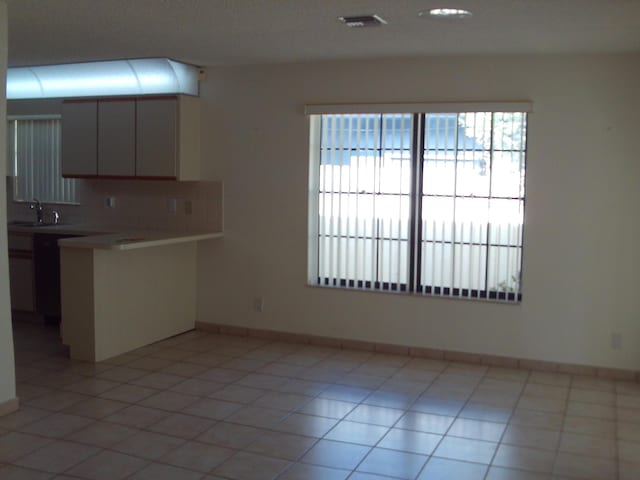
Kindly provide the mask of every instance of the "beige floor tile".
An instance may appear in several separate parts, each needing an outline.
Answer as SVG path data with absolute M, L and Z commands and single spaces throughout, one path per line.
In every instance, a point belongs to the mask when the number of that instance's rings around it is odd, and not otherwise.
M 153 463 L 128 478 L 131 480 L 201 480 L 203 476 L 202 473 L 162 464 Z
M 454 416 L 458 415 L 465 405 L 466 400 L 453 400 L 423 396 L 420 396 L 410 408 L 413 411 L 432 414 L 441 415 Z
M 199 471 L 205 473 L 209 472 L 220 465 L 234 454 L 236 450 L 199 442 L 190 441 L 170 452 L 162 457 L 162 462 L 186 469 Z
M 418 476 L 418 480 L 483 480 L 488 469 L 487 465 L 454 460 L 442 458 L 431 457 L 420 475 Z
M 116 387 L 120 385 L 120 383 L 102 379 L 94 378 L 87 378 L 83 380 L 75 383 L 73 383 L 65 386 L 64 389 L 70 391 L 82 394 L 94 396 Z
M 14 462 L 18 466 L 54 473 L 61 473 L 76 465 L 99 452 L 99 448 L 94 447 L 71 442 L 57 440 L 50 443 L 30 454 Z
M 314 397 L 319 394 L 327 388 L 327 384 L 296 379 L 291 379 L 279 386 L 274 390 L 290 393 L 295 393 Z
M 247 426 L 221 422 L 214 425 L 214 426 L 197 437 L 197 441 L 235 449 L 241 449 L 246 447 L 266 431 L 265 430 Z
M 640 473 L 640 443 L 624 441 L 618 441 L 618 451 L 619 459 L 624 462 L 638 465 L 639 471 Z
M 605 420 L 615 420 L 616 416 L 616 411 L 615 407 L 611 406 L 589 403 L 573 401 L 569 401 L 567 409 L 567 415 L 576 416 L 604 419 Z
M 517 425 L 509 425 L 506 430 L 502 440 L 503 443 L 516 446 L 537 448 L 547 450 L 556 450 L 558 446 L 560 438 L 560 431 L 544 429 L 534 427 Z
M 598 390 L 606 392 L 615 392 L 615 381 L 610 379 L 594 377 L 590 376 L 586 376 L 574 375 L 572 381 L 571 388 L 577 388 L 593 390 Z
M 287 461 L 250 453 L 240 452 L 233 456 L 213 471 L 214 474 L 236 480 L 271 480 L 275 478 L 291 464 Z
M 404 410 L 368 405 L 359 405 L 346 416 L 345 420 L 389 427 L 394 425 L 400 417 L 404 414 Z
M 52 412 L 44 410 L 21 405 L 19 410 L 10 414 L 0 417 L 0 426 L 9 429 L 18 429 L 45 417 L 50 415 Z
M 270 428 L 274 427 L 287 416 L 287 412 L 268 408 L 249 406 L 243 406 L 225 419 L 228 421 L 234 423 L 261 428 Z
M 89 396 L 73 392 L 61 391 L 54 391 L 35 398 L 25 403 L 32 407 L 52 411 L 59 411 L 89 398 Z
M 271 375 L 251 373 L 237 381 L 238 384 L 250 387 L 261 389 L 273 389 L 287 382 L 287 378 Z
M 43 395 L 47 393 L 51 393 L 53 390 L 53 388 L 25 383 L 16 383 L 16 394 L 20 400 L 22 404 L 26 404 L 30 400 Z
M 317 438 L 308 437 L 280 432 L 271 432 L 269 431 L 258 438 L 245 449 L 245 450 L 262 455 L 294 461 L 298 459 L 317 442 Z
M 509 408 L 499 407 L 472 402 L 468 402 L 461 411 L 459 415 L 460 417 L 479 420 L 502 423 L 506 423 L 512 415 L 513 409 Z
M 594 435 L 609 438 L 615 438 L 616 432 L 616 425 L 614 421 L 595 418 L 567 415 L 564 422 L 563 430 L 569 432 L 587 435 Z
M 129 403 L 136 403 L 159 392 L 158 390 L 129 384 L 123 384 L 100 394 L 99 397 Z
M 60 438 L 70 434 L 83 428 L 92 423 L 91 419 L 74 415 L 60 413 L 56 413 L 28 425 L 20 429 L 23 433 L 28 433 L 45 437 Z
M 572 388 L 569 395 L 569 400 L 572 401 L 587 403 L 593 403 L 602 405 L 613 406 L 616 404 L 616 394 L 612 392 L 608 392 L 597 390 L 591 390 Z
M 351 472 L 350 470 L 341 470 L 313 465 L 299 463 L 295 463 L 282 474 L 277 480 L 346 480 Z M 351 476 L 349 480 L 357 480 L 357 477 Z
M 538 383 L 530 383 L 525 386 L 523 393 L 525 396 L 535 398 L 547 398 L 559 400 L 565 400 L 568 398 L 570 390 L 568 386 L 551 385 Z
M 584 435 L 568 432 L 564 432 L 561 437 L 559 451 L 582 455 L 615 459 L 616 455 L 616 443 L 614 439 L 608 438 L 604 438 L 588 435 Z
M 179 393 L 172 391 L 162 391 L 144 399 L 138 403 L 139 405 L 145 407 L 174 412 L 179 411 L 184 411 L 186 407 L 199 401 L 200 397 Z
M 322 392 L 320 393 L 319 397 L 348 402 L 360 403 L 372 393 L 372 390 L 364 388 L 342 385 L 331 385 Z
M 616 477 L 617 468 L 616 462 L 608 459 L 578 455 L 560 452 L 557 456 L 554 467 L 553 474 L 562 475 L 569 477 L 576 477 L 581 479 L 592 480 L 612 479 Z
M 357 405 L 357 403 L 334 400 L 326 398 L 317 398 L 311 400 L 300 408 L 298 412 L 311 415 L 338 419 L 342 419 L 352 411 Z
M 619 480 L 637 480 L 639 472 L 640 472 L 640 468 L 637 463 L 623 462 L 619 462 Z
M 627 408 L 640 409 L 640 395 L 617 395 L 616 402 L 617 406 Z
M 557 430 L 561 429 L 563 425 L 564 416 L 561 414 L 522 409 L 516 409 L 509 421 L 510 424 Z
M 546 473 L 533 472 L 508 468 L 491 466 L 485 480 L 550 480 L 550 475 Z
M 153 424 L 170 415 L 170 413 L 166 411 L 143 407 L 136 405 L 132 405 L 104 418 L 103 420 L 137 428 L 145 428 Z
M 61 412 L 96 419 L 100 419 L 112 414 L 129 406 L 128 403 L 107 399 L 96 397 L 92 397 L 88 399 L 72 405 Z
M 9 463 L 18 459 L 44 446 L 52 441 L 51 439 L 33 435 L 17 432 L 11 432 L 0 437 L 0 463 Z
M 0 465 L 0 477 L 4 480 L 50 480 L 53 474 L 11 465 Z
M 300 435 L 318 438 L 322 437 L 328 433 L 339 421 L 331 418 L 295 413 L 288 416 L 282 421 L 272 428 L 278 431 Z
M 394 450 L 389 450 L 381 448 L 373 448 L 358 466 L 357 470 L 362 472 L 395 477 L 410 480 L 415 478 L 425 464 L 428 458 L 427 456 Z
M 221 389 L 225 388 L 227 384 L 208 381 L 195 378 L 191 378 L 183 381 L 171 387 L 169 390 L 190 395 L 201 396 L 208 396 Z
M 374 445 L 389 431 L 388 427 L 352 422 L 343 420 L 338 423 L 329 433 L 325 435 L 324 439 L 353 443 L 364 445 Z
M 552 413 L 564 413 L 567 407 L 567 403 L 565 399 L 546 397 L 531 396 L 525 393 L 520 399 L 517 405 L 517 408 Z
M 450 437 L 446 436 L 441 442 L 435 451 L 433 455 L 439 457 L 485 464 L 489 464 L 496 450 L 498 443 L 454 437 Z
M 164 456 L 184 443 L 184 440 L 176 437 L 150 432 L 141 431 L 115 444 L 112 449 L 119 452 L 150 460 L 157 460 Z
M 395 426 L 399 428 L 437 434 L 445 434 L 448 430 L 454 421 L 455 417 L 430 414 L 415 412 L 407 412 L 404 416 L 399 419 Z
M 130 384 L 132 384 L 153 389 L 160 390 L 168 389 L 173 386 L 184 381 L 184 377 L 160 372 L 153 372 L 131 381 Z
M 467 438 L 481 440 L 497 442 L 501 439 L 503 433 L 507 425 L 503 423 L 488 422 L 463 418 L 457 418 L 448 431 L 447 435 Z
M 527 447 L 522 447 L 507 445 L 500 445 L 493 460 L 493 465 L 503 467 L 546 473 L 552 472 L 555 456 L 555 452 L 546 450 L 535 449 Z
M 290 393 L 276 392 L 268 392 L 253 402 L 254 406 L 262 407 L 287 411 L 287 412 L 296 410 L 300 408 L 310 401 L 312 397 Z
M 119 366 L 104 371 L 97 374 L 96 377 L 117 382 L 128 382 L 132 380 L 136 379 L 148 374 L 148 371 L 140 369 Z
M 321 440 L 301 458 L 301 462 L 333 468 L 350 470 L 355 468 L 370 451 L 370 447 L 335 441 L 327 440 Z
M 173 363 L 172 360 L 159 358 L 155 357 L 151 357 L 147 356 L 132 361 L 125 364 L 126 367 L 136 369 L 151 371 L 156 371 L 169 365 Z
M 244 404 L 250 404 L 269 392 L 266 390 L 253 388 L 232 384 L 211 392 L 208 396 L 215 399 Z
M 215 425 L 215 421 L 199 417 L 178 413 L 174 413 L 155 423 L 146 428 L 155 432 L 187 439 L 192 439 L 201 434 Z
M 212 420 L 222 420 L 230 416 L 235 412 L 241 409 L 243 406 L 242 404 L 211 399 L 201 399 L 182 409 L 182 413 L 206 418 Z
M 377 445 L 379 447 L 396 450 L 425 455 L 431 455 L 442 439 L 442 435 L 401 429 L 393 427 Z
M 146 466 L 149 462 L 131 456 L 109 451 L 103 451 L 89 458 L 66 472 L 70 475 L 74 475 L 89 480 L 120 480 L 127 477 Z
M 108 422 L 95 422 L 85 428 L 74 433 L 66 437 L 67 440 L 101 447 L 108 448 L 125 439 L 135 434 L 139 431 L 133 428 Z
M 617 425 L 617 429 L 618 439 L 633 442 L 640 443 L 640 423 L 631 423 L 622 421 L 618 421 Z

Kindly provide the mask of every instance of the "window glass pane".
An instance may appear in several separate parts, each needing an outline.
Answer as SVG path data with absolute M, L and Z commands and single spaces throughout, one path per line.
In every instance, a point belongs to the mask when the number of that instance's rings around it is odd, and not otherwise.
M 42 203 L 76 203 L 75 190 L 76 180 L 62 178 L 61 163 L 61 120 L 57 119 L 20 119 L 15 121 L 15 148 L 13 158 L 16 168 L 16 178 L 14 190 L 14 201 L 29 201 L 37 197 Z
M 491 177 L 492 181 L 491 190 L 492 196 L 497 197 L 501 197 L 520 198 L 524 196 L 524 176 L 525 172 L 524 157 L 524 152 L 517 151 L 513 152 L 495 152 L 493 156 Z

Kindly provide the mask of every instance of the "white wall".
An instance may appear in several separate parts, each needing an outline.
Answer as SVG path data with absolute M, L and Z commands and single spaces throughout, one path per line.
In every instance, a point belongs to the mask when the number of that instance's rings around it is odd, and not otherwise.
M 211 69 L 201 91 L 205 103 L 204 154 L 211 179 L 221 167 L 225 184 L 225 240 L 200 247 L 199 296 L 199 321 L 471 352 L 640 370 L 640 253 L 637 247 L 640 236 L 638 134 L 640 55 L 609 56 L 452 57 Z M 305 103 L 436 101 L 486 101 L 531 100 L 535 111 L 530 117 L 522 304 L 516 306 L 493 303 L 323 289 L 306 286 L 308 151 L 308 122 L 302 112 Z M 614 351 L 610 346 L 612 332 L 622 333 L 623 349 Z M 253 312 L 253 297 L 264 296 L 265 312 Z
M 3 279 L 0 283 L 0 404 L 15 398 L 15 377 L 13 339 L 11 324 L 10 299 L 9 290 L 8 256 L 6 222 L 5 182 L 1 181 L 0 186 L 0 279 Z M 7 6 L 5 0 L 0 0 L 0 179 L 6 175 L 6 90 L 7 44 Z

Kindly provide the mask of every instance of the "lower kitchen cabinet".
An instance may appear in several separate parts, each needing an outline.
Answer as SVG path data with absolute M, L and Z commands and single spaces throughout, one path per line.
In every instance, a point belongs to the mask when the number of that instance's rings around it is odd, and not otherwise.
M 11 253 L 9 257 L 10 290 L 11 294 L 11 305 L 12 309 L 20 311 L 31 312 L 35 312 L 35 291 L 33 265 L 33 258 L 31 254 Z

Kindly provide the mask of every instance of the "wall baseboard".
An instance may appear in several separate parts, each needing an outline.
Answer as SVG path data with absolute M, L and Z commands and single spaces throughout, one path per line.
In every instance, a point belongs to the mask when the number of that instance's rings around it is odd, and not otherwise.
M 594 376 L 608 379 L 640 382 L 640 371 L 563 363 L 463 352 L 363 341 L 341 338 L 292 333 L 272 330 L 241 327 L 196 321 L 196 329 L 229 335 L 254 337 L 293 343 L 297 343 L 391 354 L 405 355 L 422 358 L 483 365 L 496 367 L 525 369 L 539 371 Z
M 14 412 L 18 410 L 19 408 L 19 400 L 16 396 L 15 398 L 8 400 L 4 402 L 0 403 L 0 416 L 3 416 Z

